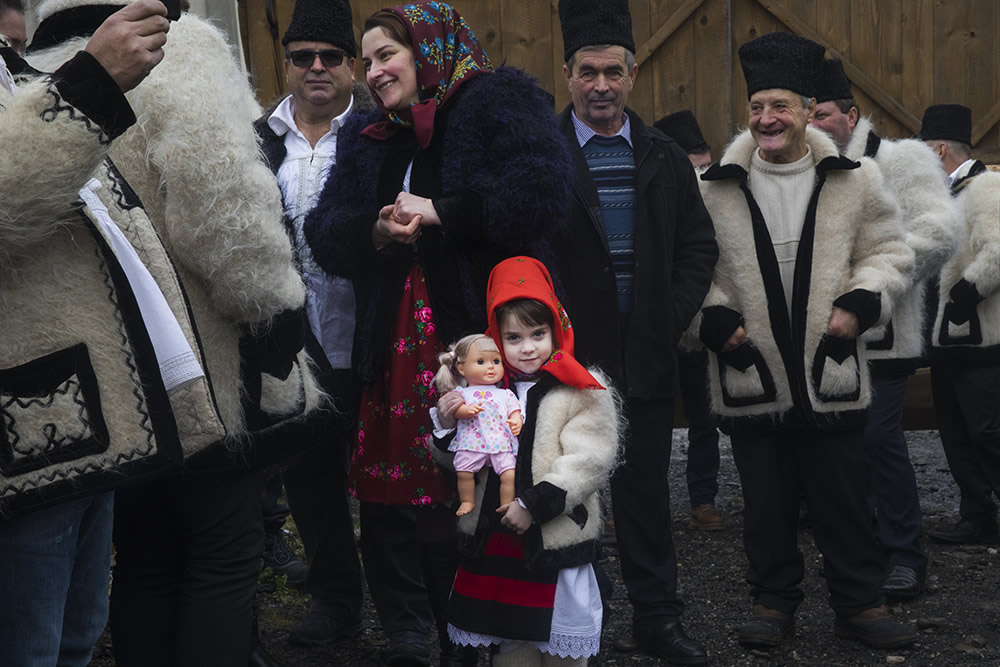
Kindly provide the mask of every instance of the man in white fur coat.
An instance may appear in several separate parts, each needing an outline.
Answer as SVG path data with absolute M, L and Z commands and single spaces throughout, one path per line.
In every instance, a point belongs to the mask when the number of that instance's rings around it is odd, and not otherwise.
M 128 95 L 139 122 L 112 148 L 112 157 L 143 202 L 178 270 L 203 349 L 205 370 L 228 438 L 225 445 L 193 454 L 188 465 L 198 470 L 164 478 L 140 489 L 119 493 L 115 519 L 116 562 L 110 616 L 118 665 L 189 664 L 246 664 L 250 644 L 253 596 L 263 539 L 260 510 L 261 474 L 238 461 L 249 435 L 305 413 L 318 402 L 319 394 L 302 348 L 304 287 L 292 261 L 291 244 L 281 224 L 281 197 L 273 176 L 261 160 L 251 122 L 261 113 L 245 77 L 219 29 L 187 13 L 171 26 L 171 40 L 161 64 L 143 86 Z M 118 8 L 98 0 L 30 0 L 25 6 L 38 23 L 28 50 L 29 63 L 44 71 L 83 47 L 104 16 Z M 255 434 L 252 454 L 258 457 L 266 439 Z
M 702 175 L 702 195 L 715 224 L 720 255 L 711 287 L 694 329 L 708 349 L 713 409 L 730 436 L 745 500 L 744 539 L 753 604 L 753 616 L 738 629 L 738 640 L 749 648 L 782 644 L 794 630 L 795 612 L 802 599 L 803 558 L 796 545 L 799 498 L 804 493 L 824 561 L 836 635 L 879 647 L 907 646 L 917 639 L 915 630 L 894 620 L 882 603 L 883 557 L 872 526 L 866 495 L 868 481 L 862 431 L 870 398 L 865 350 L 857 337 L 890 316 L 892 303 L 908 285 L 914 255 L 902 239 L 896 204 L 885 193 L 878 167 L 868 159 L 859 163 L 840 156 L 828 136 L 807 126 L 816 109 L 812 91 L 823 59 L 823 47 L 791 33 L 770 33 L 739 47 L 749 97 L 749 128 L 733 140 L 719 163 Z
M 817 94 L 817 109 L 811 125 L 828 133 L 844 156 L 856 161 L 869 156 L 879 168 L 887 189 L 900 207 L 905 239 L 916 255 L 911 285 L 894 306 L 892 319 L 886 326 L 870 330 L 864 336 L 872 377 L 872 400 L 864 439 L 872 471 L 872 493 L 878 521 L 879 535 L 887 561 L 887 573 L 881 589 L 888 595 L 902 600 L 915 597 L 922 591 L 928 558 L 921 544 L 922 518 L 917 485 L 902 425 L 903 403 L 908 379 L 924 356 L 925 302 L 928 285 L 955 250 L 960 222 L 934 154 L 919 139 L 884 140 L 875 133 L 869 118 L 861 116 L 840 59 L 825 60 Z
M 112 141 L 136 121 L 123 93 L 139 84 L 162 59 L 168 24 L 161 2 L 143 0 L 107 19 L 85 50 L 74 55 L 51 76 L 38 76 L 0 39 L 0 267 L 0 504 L 0 514 L 31 499 L 33 512 L 0 521 L 0 664 L 85 667 L 107 619 L 113 494 L 105 489 L 132 476 L 140 477 L 177 464 L 181 451 L 147 331 L 164 322 L 142 322 L 127 282 L 120 279 L 122 268 L 90 214 L 104 205 L 81 206 L 82 190 L 95 191 Z M 174 461 L 161 461 L 164 448 L 175 448 Z
M 960 490 L 960 520 L 952 526 L 941 526 L 929 533 L 932 540 L 953 544 L 1000 542 L 997 518 L 997 502 L 1000 498 L 1000 174 L 987 170 L 983 163 L 971 158 L 971 110 L 959 104 L 934 105 L 926 110 L 919 136 L 937 153 L 964 221 L 960 228 L 961 238 L 957 251 L 940 272 L 935 318 L 931 332 L 930 363 L 936 420 L 951 472 Z

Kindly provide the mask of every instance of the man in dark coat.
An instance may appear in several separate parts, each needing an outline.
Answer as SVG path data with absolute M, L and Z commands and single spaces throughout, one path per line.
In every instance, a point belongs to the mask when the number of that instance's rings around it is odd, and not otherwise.
M 325 390 L 332 396 L 337 412 L 330 412 L 319 443 L 287 462 L 280 476 L 276 473 L 267 481 L 263 499 L 265 538 L 264 564 L 287 577 L 290 585 L 304 586 L 311 598 L 306 618 L 291 628 L 288 640 L 298 645 L 318 645 L 356 635 L 361 629 L 362 584 L 360 563 L 355 546 L 354 528 L 346 491 L 347 463 L 357 409 L 357 392 L 351 368 L 355 300 L 351 280 L 328 276 L 316 267 L 302 234 L 302 221 L 310 211 L 336 159 L 338 130 L 350 113 L 375 109 L 366 87 L 353 81 L 356 48 L 348 0 L 297 0 L 290 25 L 282 40 L 286 50 L 284 68 L 289 95 L 254 124 L 267 164 L 277 176 L 282 195 L 285 217 L 307 288 L 306 307 L 310 327 L 307 344 Z M 308 568 L 296 558 L 286 542 L 282 528 L 289 510 L 279 503 L 283 481 L 309 563 Z
M 670 457 L 677 342 L 707 294 L 717 253 L 712 223 L 700 197 L 695 173 L 684 151 L 659 131 L 649 127 L 624 104 L 637 74 L 627 1 L 563 2 L 559 6 L 565 49 L 564 73 L 574 102 L 561 113 L 559 123 L 574 156 L 576 166 L 571 227 L 574 243 L 560 254 L 558 267 L 566 293 L 564 302 L 575 325 L 577 356 L 586 363 L 600 365 L 625 397 L 629 431 L 624 444 L 624 461 L 612 479 L 612 501 L 623 576 L 633 608 L 633 637 L 643 650 L 677 664 L 698 665 L 708 663 L 704 646 L 686 636 L 680 622 L 684 604 L 677 598 L 676 557 L 673 543 L 667 477 Z

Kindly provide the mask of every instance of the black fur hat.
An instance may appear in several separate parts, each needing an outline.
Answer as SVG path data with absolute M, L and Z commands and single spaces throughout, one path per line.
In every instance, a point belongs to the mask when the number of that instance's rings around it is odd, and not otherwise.
M 701 131 L 698 123 L 692 111 L 686 109 L 665 116 L 654 123 L 654 127 L 673 139 L 687 154 L 700 154 L 708 151 L 709 147 Z
M 820 75 L 825 47 L 799 35 L 787 32 L 776 32 L 764 35 L 742 45 L 738 52 L 747 85 L 748 98 L 758 91 L 768 89 L 785 89 L 809 97 L 815 97 L 816 83 Z
M 853 94 L 850 83 L 846 76 L 842 62 L 838 59 L 828 59 L 823 61 L 820 79 L 819 79 L 815 96 L 818 103 L 843 99 L 853 99 Z
M 940 104 L 930 106 L 925 110 L 920 131 L 918 137 L 923 140 L 941 140 L 956 141 L 971 146 L 971 134 L 972 126 L 971 109 L 962 105 L 954 104 Z
M 296 0 L 291 22 L 282 39 L 282 44 L 286 46 L 293 41 L 325 42 L 341 48 L 351 57 L 356 57 L 357 50 L 352 21 L 352 12 L 349 0 Z
M 574 52 L 582 47 L 590 45 L 619 45 L 634 53 L 635 48 L 628 0 L 559 0 L 558 8 L 564 45 L 564 60 L 568 61 Z

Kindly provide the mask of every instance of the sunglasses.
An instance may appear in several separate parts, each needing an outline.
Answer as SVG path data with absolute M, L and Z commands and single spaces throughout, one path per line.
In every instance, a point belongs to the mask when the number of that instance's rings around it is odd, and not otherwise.
M 333 49 L 319 51 L 305 50 L 298 50 L 288 53 L 287 56 L 294 66 L 301 68 L 306 68 L 311 67 L 318 55 L 323 66 L 329 68 L 337 67 L 341 65 L 347 55 L 344 51 Z

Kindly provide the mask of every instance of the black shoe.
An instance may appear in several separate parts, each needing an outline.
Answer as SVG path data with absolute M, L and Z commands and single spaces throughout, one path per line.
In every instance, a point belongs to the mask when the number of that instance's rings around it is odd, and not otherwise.
M 891 616 L 886 607 L 882 605 L 868 610 L 852 617 L 835 616 L 834 631 L 836 636 L 845 639 L 861 642 L 874 648 L 882 648 L 886 649 L 907 647 L 915 643 L 918 638 L 918 633 L 910 626 L 896 620 Z
M 881 587 L 882 592 L 892 598 L 903 600 L 915 598 L 923 591 L 924 575 L 913 568 L 901 565 L 891 567 Z
M 708 664 L 708 657 L 704 646 L 699 642 L 687 636 L 679 620 L 673 620 L 662 624 L 650 626 L 634 626 L 633 631 L 633 638 L 640 649 L 649 654 L 666 660 L 669 664 L 682 665 L 703 665 Z
M 738 641 L 741 645 L 752 648 L 769 648 L 781 645 L 794 633 L 795 621 L 794 615 L 780 612 L 761 605 L 754 605 L 752 617 L 740 626 L 737 636 Z
M 1000 542 L 1000 530 L 995 516 L 984 520 L 975 521 L 964 517 L 952 526 L 941 526 L 929 532 L 930 539 L 938 543 L 953 544 L 990 544 Z
M 281 664 L 270 655 L 259 641 L 254 641 L 251 650 L 248 663 L 248 667 L 281 667 Z
M 425 634 L 419 631 L 411 630 L 402 630 L 391 633 L 387 664 L 402 667 L 425 667 L 429 665 L 430 649 Z
M 272 532 L 265 532 L 265 544 L 262 559 L 264 566 L 271 568 L 276 575 L 285 575 L 287 586 L 301 590 L 304 586 L 309 571 L 308 566 L 297 558 L 288 544 L 283 529 Z
M 301 646 L 319 646 L 328 644 L 335 641 L 352 638 L 358 635 L 363 629 L 363 622 L 361 618 L 345 621 L 334 617 L 324 612 L 310 609 L 303 621 L 293 626 L 289 633 L 289 642 Z
M 479 648 L 474 646 L 456 645 L 449 641 L 447 646 L 442 647 L 439 656 L 439 667 L 474 667 L 479 664 Z

